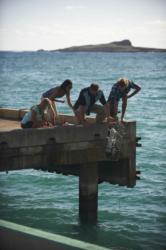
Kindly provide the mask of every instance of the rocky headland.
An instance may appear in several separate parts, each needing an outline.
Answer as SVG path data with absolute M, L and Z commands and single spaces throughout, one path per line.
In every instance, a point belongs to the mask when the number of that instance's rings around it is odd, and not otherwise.
M 50 51 L 52 52 L 166 52 L 166 49 L 153 48 L 141 47 L 136 47 L 132 45 L 131 41 L 126 39 L 126 40 L 112 42 L 108 43 L 93 45 L 74 46 L 61 49 L 53 50 Z

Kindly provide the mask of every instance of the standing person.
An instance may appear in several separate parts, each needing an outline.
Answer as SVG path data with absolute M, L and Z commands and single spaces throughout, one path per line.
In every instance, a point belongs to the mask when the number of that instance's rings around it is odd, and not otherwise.
M 101 123 L 105 118 L 109 116 L 109 110 L 102 90 L 99 90 L 99 86 L 98 85 L 93 83 L 88 87 L 81 90 L 79 95 L 78 99 L 74 105 L 75 113 L 76 116 L 78 120 L 81 124 L 86 124 L 87 122 L 85 118 L 85 115 L 90 115 L 91 112 L 96 113 L 96 123 Z M 100 105 L 94 104 L 98 101 L 103 105 Z
M 49 127 L 55 125 L 55 113 L 50 100 L 47 98 L 43 98 L 39 104 L 31 107 L 30 111 L 25 114 L 21 122 L 21 127 L 24 128 L 32 128 Z M 44 113 L 48 108 L 51 110 L 52 114 L 52 123 L 49 123 L 46 118 Z
M 121 98 L 122 100 L 122 108 L 121 117 L 121 121 L 123 121 L 127 105 L 127 100 L 136 94 L 141 90 L 140 86 L 136 85 L 134 82 L 129 80 L 125 78 L 120 78 L 112 87 L 110 94 L 108 98 L 108 102 L 110 109 L 110 115 L 115 118 L 117 117 L 118 109 L 118 104 Z M 135 90 L 130 94 L 128 94 L 131 90 L 131 89 Z
M 63 102 L 65 101 L 58 100 L 55 98 L 60 98 L 66 95 L 67 102 L 69 107 L 73 110 L 73 105 L 71 103 L 70 96 L 70 92 L 72 88 L 72 81 L 68 79 L 66 80 L 60 85 L 50 89 L 42 94 L 42 98 L 48 98 L 50 99 L 52 103 L 52 107 L 54 108 L 56 116 L 57 116 L 57 111 L 55 103 L 56 101 L 59 102 Z M 50 113 L 49 110 L 48 112 Z

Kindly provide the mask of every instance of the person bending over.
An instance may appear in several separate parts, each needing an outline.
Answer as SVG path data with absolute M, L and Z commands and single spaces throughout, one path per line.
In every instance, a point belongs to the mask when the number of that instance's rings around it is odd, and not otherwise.
M 54 125 L 55 125 L 55 112 L 52 106 L 51 101 L 47 98 L 43 98 L 41 102 L 37 105 L 32 106 L 30 109 L 30 111 L 25 114 L 21 122 L 21 127 L 25 129 L 26 128 L 37 128 L 46 127 L 50 127 Z M 52 113 L 51 116 L 52 121 L 50 124 L 46 118 L 44 113 L 48 108 L 50 109 Z
M 102 90 L 100 90 L 98 85 L 93 83 L 88 87 L 81 90 L 78 98 L 75 104 L 74 105 L 75 114 L 77 118 L 79 123 L 84 124 L 88 123 L 87 122 L 85 118 L 85 115 L 90 115 L 91 112 L 96 113 L 96 123 L 100 123 L 107 117 L 108 119 L 109 115 L 109 110 Z M 100 101 L 101 105 L 96 104 L 97 101 Z
M 121 78 L 113 85 L 108 98 L 108 103 L 110 111 L 110 115 L 114 118 L 117 118 L 118 108 L 118 104 L 121 99 L 122 99 L 122 108 L 121 117 L 121 121 L 123 121 L 126 110 L 128 99 L 135 95 L 136 94 L 141 90 L 140 86 L 139 86 L 132 81 L 125 78 Z M 129 93 L 132 89 L 133 89 L 133 92 Z
M 48 98 L 50 99 L 52 103 L 52 108 L 53 106 L 56 115 L 57 117 L 57 111 L 55 103 L 56 101 L 59 102 L 63 102 L 65 101 L 55 99 L 58 98 L 60 98 L 64 96 L 66 96 L 67 102 L 69 107 L 73 110 L 73 106 L 71 102 L 70 96 L 70 92 L 72 88 L 72 81 L 68 79 L 66 80 L 60 85 L 50 89 L 42 94 L 42 98 Z

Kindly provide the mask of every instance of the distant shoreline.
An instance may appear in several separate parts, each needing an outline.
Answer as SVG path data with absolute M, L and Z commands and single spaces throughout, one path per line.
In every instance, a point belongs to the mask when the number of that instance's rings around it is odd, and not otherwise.
M 62 49 L 50 50 L 48 51 L 53 52 L 104 52 L 108 53 L 115 52 L 124 52 L 122 53 L 129 52 L 166 52 L 166 49 L 153 48 L 139 47 L 134 47 L 131 42 L 132 41 L 125 39 L 127 40 L 118 41 L 102 44 L 92 45 L 74 46 Z M 38 50 L 38 52 L 43 52 L 46 50 L 41 50 Z
M 0 52 L 13 52 L 17 53 L 22 52 L 26 53 L 31 52 L 42 52 L 40 53 L 49 52 L 58 53 L 63 52 L 61 53 L 68 52 L 77 52 L 86 53 L 84 52 L 93 53 L 99 53 L 97 52 L 104 53 L 131 53 L 150 52 L 166 52 L 166 48 L 156 48 L 140 47 L 136 47 L 132 45 L 131 41 L 126 39 L 127 40 L 118 41 L 102 44 L 89 45 L 75 46 L 65 48 L 61 49 L 49 50 L 41 49 L 29 51 L 24 50 L 20 51 L 8 50 L 0 50 Z

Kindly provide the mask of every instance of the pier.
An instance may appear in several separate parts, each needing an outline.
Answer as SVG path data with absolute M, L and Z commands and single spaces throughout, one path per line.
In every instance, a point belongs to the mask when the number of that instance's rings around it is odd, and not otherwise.
M 136 181 L 140 172 L 136 170 L 136 146 L 141 146 L 137 141 L 141 138 L 136 137 L 136 121 L 129 121 L 122 125 L 112 124 L 95 124 L 94 119 L 89 119 L 90 125 L 88 126 L 77 125 L 75 117 L 68 115 L 59 115 L 59 122 L 66 121 L 70 125 L 58 125 L 52 128 L 24 129 L 20 129 L 20 120 L 27 110 L 5 109 L 0 109 L 0 171 L 4 171 L 21 170 L 31 168 L 66 175 L 74 175 L 79 177 L 79 216 L 81 223 L 97 223 L 98 199 L 98 185 L 103 182 L 107 182 L 111 184 L 115 184 L 132 188 L 136 185 Z

